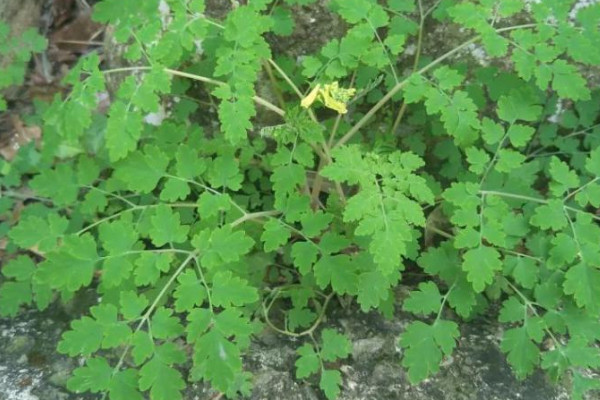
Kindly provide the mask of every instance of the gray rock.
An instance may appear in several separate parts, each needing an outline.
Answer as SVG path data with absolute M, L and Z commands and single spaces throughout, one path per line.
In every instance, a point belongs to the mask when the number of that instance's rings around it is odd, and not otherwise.
M 268 369 L 264 369 L 254 377 L 254 389 L 252 395 L 252 400 L 270 400 L 275 399 L 298 400 L 318 400 L 319 398 L 315 393 L 311 387 L 293 380 L 289 372 L 284 372 Z
M 24 354 L 29 352 L 33 347 L 35 343 L 34 339 L 29 336 L 20 334 L 12 337 L 9 342 L 5 349 L 6 352 L 12 354 Z
M 51 366 L 52 374 L 48 378 L 48 382 L 56 386 L 61 387 L 66 387 L 67 380 L 69 379 L 74 368 L 76 367 L 73 359 L 68 359 L 60 358 L 55 361 Z
M 353 350 L 352 354 L 353 360 L 357 363 L 361 363 L 380 358 L 390 346 L 390 343 L 387 343 L 385 338 L 379 337 L 370 337 L 372 338 L 359 339 L 353 342 Z

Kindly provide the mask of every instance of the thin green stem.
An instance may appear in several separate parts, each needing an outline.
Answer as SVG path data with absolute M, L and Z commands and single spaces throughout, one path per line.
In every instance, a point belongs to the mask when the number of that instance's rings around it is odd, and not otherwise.
M 205 288 L 209 307 L 211 313 L 214 313 L 211 291 L 206 280 L 200 264 L 198 259 L 198 255 L 194 253 L 194 261 L 197 273 L 200 278 L 201 282 Z
M 510 193 L 497 191 L 484 190 L 480 190 L 479 193 L 515 199 L 534 202 L 540 204 L 549 204 L 548 200 Z M 578 213 L 582 213 L 587 215 L 591 217 L 592 219 L 600 221 L 600 217 L 593 214 L 584 210 L 569 206 L 562 206 L 566 210 Z
M 156 249 L 136 250 L 128 251 L 120 254 L 114 255 L 103 256 L 98 258 L 98 261 L 128 256 L 129 255 L 134 255 L 146 253 L 158 253 L 156 254 L 165 253 L 185 254 L 188 255 L 193 253 L 187 250 L 180 249 L 174 248 L 168 248 L 166 249 Z
M 169 74 L 194 80 L 218 86 L 226 85 L 227 83 L 203 76 L 172 69 L 165 67 L 164 71 Z M 281 116 L 285 116 L 285 111 L 264 99 L 258 96 L 253 96 L 253 100 L 258 104 L 276 113 Z M 149 66 L 133 66 L 131 67 L 124 67 L 111 69 L 102 71 L 105 74 L 124 72 L 147 71 L 153 68 Z
M 101 189 L 94 186 L 88 185 L 85 186 L 82 187 L 84 188 L 92 190 L 93 190 L 106 195 L 117 199 L 127 204 L 131 207 L 135 207 L 138 206 L 134 203 L 119 195 Z
M 496 191 L 488 190 L 480 190 L 479 193 L 483 195 L 490 195 L 503 197 L 533 202 L 541 204 L 548 204 L 548 201 L 544 199 L 530 197 L 530 196 L 521 195 L 512 193 Z
M 285 102 L 282 93 L 277 84 L 277 80 L 276 80 L 271 67 L 271 64 L 267 62 L 263 62 L 264 66 L 268 76 L 271 83 L 272 89 L 276 96 L 278 101 L 281 108 L 285 107 Z
M 578 193 L 580 192 L 590 185 L 600 180 L 600 177 L 595 177 L 595 178 L 583 185 L 574 191 L 565 196 L 563 200 L 563 203 L 566 203 L 567 201 Z
M 281 214 L 281 211 L 275 210 L 270 210 L 268 211 L 263 211 L 259 212 L 247 213 L 241 217 L 230 223 L 230 227 L 235 227 L 247 221 L 256 220 L 256 219 L 272 217 Z
M 507 131 L 500 141 L 493 156 L 491 160 L 488 164 L 486 169 L 484 172 L 480 181 L 479 188 L 483 187 L 483 185 L 490 171 L 491 171 L 495 164 L 499 156 L 500 152 L 509 136 L 510 128 L 512 127 L 512 123 L 510 125 L 507 130 Z
M 442 297 L 442 301 L 434 322 L 434 324 L 440 319 L 444 308 L 448 298 L 453 289 L 455 288 L 456 282 L 455 282 L 448 290 L 444 296 Z
M 116 213 L 109 216 L 103 218 L 83 228 L 74 234 L 76 235 L 80 235 L 86 232 L 103 223 L 107 222 L 120 216 L 125 213 L 130 212 L 141 210 L 141 211 L 161 205 L 165 205 L 169 207 L 178 208 L 195 208 L 199 206 L 194 203 L 157 203 L 159 204 L 141 205 L 136 205 L 132 207 L 122 210 Z
M 0 190 L 0 198 L 4 197 L 8 197 L 20 200 L 36 200 L 42 202 L 47 202 L 52 203 L 52 199 L 44 198 L 36 196 L 32 196 L 20 193 L 13 191 L 4 191 Z
M 274 60 L 268 58 L 267 62 L 273 67 L 292 89 L 297 95 L 300 99 L 304 97 L 302 93 L 299 89 L 287 74 Z
M 333 292 L 326 296 L 318 316 L 316 320 L 311 327 L 301 332 L 297 333 L 286 330 L 281 329 L 275 326 L 271 321 L 269 315 L 270 310 L 279 296 L 281 292 L 279 289 L 276 289 L 273 297 L 267 306 L 265 302 L 263 302 L 263 314 L 266 324 L 273 330 L 284 335 L 297 338 L 308 335 L 312 335 L 315 330 L 319 327 L 324 317 L 329 303 L 335 294 L 334 292 Z

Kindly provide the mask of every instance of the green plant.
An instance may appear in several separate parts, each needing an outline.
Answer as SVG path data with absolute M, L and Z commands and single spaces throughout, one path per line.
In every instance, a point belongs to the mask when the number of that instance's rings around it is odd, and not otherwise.
M 66 301 L 82 288 L 93 284 L 102 300 L 64 334 L 58 351 L 87 359 L 67 384 L 74 391 L 101 392 L 113 399 L 138 399 L 147 390 L 153 400 L 178 398 L 186 384 L 178 367 L 187 360 L 185 349 L 192 348 L 191 380 L 204 380 L 231 398 L 250 391 L 251 377 L 242 370 L 241 355 L 263 323 L 282 334 L 307 340 L 298 348 L 297 377 L 303 379 L 316 374 L 328 399 L 340 393 L 341 375 L 329 363 L 350 354 L 349 340 L 336 331 L 319 327 L 330 304 L 355 300 L 363 311 L 374 309 L 390 317 L 396 305 L 395 291 L 405 268 L 421 268 L 428 276 L 403 302 L 402 309 L 422 317 L 398 334 L 409 379 L 416 383 L 437 372 L 443 357 L 452 353 L 459 335 L 458 321 L 489 311 L 491 303 L 503 302 L 498 318 L 506 327 L 501 346 L 519 379 L 541 366 L 554 380 L 569 379 L 574 399 L 600 386 L 584 372 L 599 367 L 600 311 L 600 127 L 600 92 L 591 90 L 586 78 L 600 62 L 595 46 L 600 40 L 598 3 L 572 12 L 574 1 L 492 1 L 332 0 L 330 6 L 347 24 L 347 34 L 327 42 L 318 53 L 304 57 L 301 66 L 283 54 L 272 54 L 264 34 L 285 35 L 293 32 L 292 6 L 311 4 L 315 0 L 252 0 L 233 7 L 221 21 L 206 17 L 203 0 L 104 1 L 96 4 L 95 20 L 112 25 L 133 66 L 104 70 L 96 53 L 83 57 L 64 82 L 72 87 L 69 97 L 38 105 L 44 130 L 43 148 L 23 147 L 15 161 L 2 168 L 4 226 L 14 258 L 1 270 L 7 279 L 0 290 L 0 311 L 11 316 L 31 302 L 44 309 L 56 295 Z M 460 44 L 427 54 L 427 30 L 432 21 L 465 38 Z M 11 221 L 10 189 L 25 184 L 38 196 L 22 210 L 18 221 Z M 105 90 L 106 77 L 122 76 L 106 116 L 96 111 L 97 93 Z M 267 71 L 278 106 L 255 92 L 261 70 Z M 170 98 L 169 115 L 157 126 L 145 121 L 147 113 L 157 113 Z M 344 115 L 301 99 L 320 83 L 320 101 Z M 467 54 L 473 46 L 482 46 L 488 65 L 482 67 Z M 220 128 L 203 123 L 216 106 Z M 403 56 L 406 42 L 414 45 L 414 56 Z M 271 113 L 281 120 L 267 124 Z
M 33 53 L 40 52 L 45 49 L 47 44 L 45 39 L 38 35 L 34 28 L 27 29 L 20 35 L 11 35 L 10 27 L 0 20 L 0 91 L 14 85 L 20 85 L 24 83 L 26 67 Z M 7 107 L 5 99 L 0 95 L 0 111 L 5 111 Z

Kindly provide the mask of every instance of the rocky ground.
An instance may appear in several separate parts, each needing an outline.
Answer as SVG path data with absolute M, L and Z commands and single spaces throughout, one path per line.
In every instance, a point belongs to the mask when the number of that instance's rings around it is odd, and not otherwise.
M 396 337 L 413 317 L 399 313 L 390 322 L 375 313 L 364 314 L 352 306 L 345 310 L 333 310 L 325 324 L 346 334 L 353 341 L 353 353 L 339 365 L 344 378 L 340 400 L 385 399 L 404 400 L 569 400 L 566 388 L 550 384 L 540 370 L 523 382 L 514 378 L 498 345 L 502 330 L 490 319 L 479 319 L 462 326 L 462 337 L 453 356 L 445 361 L 439 374 L 419 385 L 410 385 L 400 364 L 401 350 L 396 344 Z M 55 350 L 56 344 L 71 319 L 80 312 L 55 306 L 45 312 L 27 311 L 14 320 L 0 320 L 0 400 L 56 400 L 95 399 L 101 396 L 84 396 L 71 394 L 64 388 L 70 372 L 81 361 L 58 354 Z M 266 330 L 256 338 L 245 360 L 246 368 L 254 374 L 254 387 L 250 400 L 324 400 L 314 381 L 298 381 L 294 379 L 295 350 L 301 343 Z M 214 399 L 216 394 L 203 385 L 190 385 L 183 399 L 194 400 Z M 600 399 L 598 395 L 588 400 Z

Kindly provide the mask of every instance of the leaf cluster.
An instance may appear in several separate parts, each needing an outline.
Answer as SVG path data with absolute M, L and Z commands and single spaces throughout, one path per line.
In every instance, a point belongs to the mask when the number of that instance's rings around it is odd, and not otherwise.
M 344 380 L 335 363 L 351 354 L 351 343 L 343 333 L 323 326 L 329 308 L 353 302 L 364 312 L 374 310 L 391 319 L 397 307 L 416 316 L 399 334 L 401 360 L 413 385 L 437 373 L 460 339 L 460 323 L 500 307 L 497 318 L 504 330 L 500 346 L 517 377 L 523 379 L 540 367 L 554 380 L 570 379 L 574 400 L 600 386 L 588 373 L 600 369 L 600 216 L 600 94 L 589 78 L 600 62 L 595 46 L 600 40 L 600 4 L 577 9 L 570 1 L 479 1 L 334 0 L 329 8 L 348 28 L 341 37 L 323 38 L 322 48 L 299 59 L 274 52 L 276 38 L 295 34 L 294 12 L 315 0 L 252 0 L 232 8 L 220 19 L 210 17 L 203 0 L 103 0 L 95 6 L 94 19 L 114 26 L 114 39 L 124 47 L 128 66 L 108 70 L 96 52 L 81 58 L 65 79 L 71 93 L 40 104 L 29 118 L 44 127 L 44 144 L 23 146 L 13 161 L 0 165 L 0 239 L 6 243 L 7 262 L 2 268 L 0 314 L 12 316 L 32 304 L 42 310 L 54 301 L 69 301 L 82 289 L 92 287 L 101 299 L 63 335 L 57 351 L 86 359 L 67 383 L 71 391 L 101 393 L 111 399 L 180 399 L 188 381 L 203 381 L 229 398 L 251 393 L 253 377 L 245 371 L 242 357 L 256 334 L 267 328 L 299 340 L 296 378 L 314 380 L 329 400 L 339 396 Z M 5 82 L 18 83 L 29 53 L 43 49 L 41 40 L 26 34 L 27 46 L 1 45 L 0 54 L 18 52 Z M 435 25 L 461 32 L 463 42 L 430 45 L 428 30 Z M 396 290 L 407 270 L 425 276 L 400 303 Z M 123 76 L 105 114 L 96 105 L 113 75 Z M 299 106 L 322 88 L 336 88 L 321 95 L 327 108 Z

